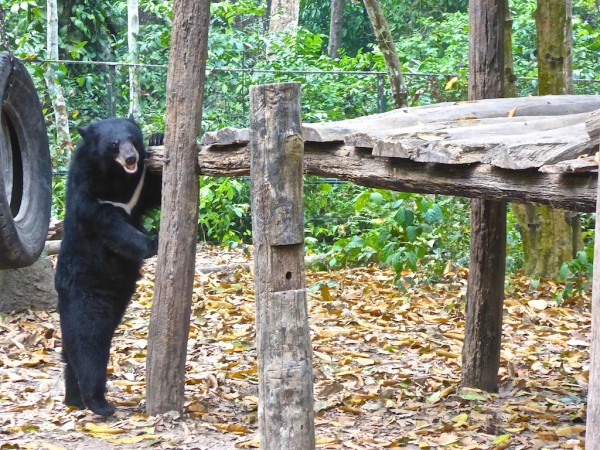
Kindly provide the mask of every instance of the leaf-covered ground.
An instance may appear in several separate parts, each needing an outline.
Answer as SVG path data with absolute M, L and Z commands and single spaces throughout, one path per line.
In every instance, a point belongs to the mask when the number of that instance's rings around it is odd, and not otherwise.
M 478 449 L 583 449 L 590 323 L 589 301 L 585 299 L 557 308 L 551 298 L 557 286 L 548 282 L 534 290 L 525 279 L 512 279 L 505 303 L 500 391 L 493 395 L 474 390 L 459 389 L 466 273 L 449 273 L 442 283 L 400 291 L 393 286 L 393 272 L 370 268 L 308 274 L 310 319 L 313 342 L 317 447 L 331 449 L 441 448 Z M 257 381 L 252 274 L 241 268 L 201 274 L 201 266 L 247 262 L 244 254 L 205 248 L 199 254 L 189 343 L 186 382 L 186 412 L 152 417 L 144 414 L 144 378 L 147 327 L 153 288 L 153 263 L 148 264 L 137 295 L 115 337 L 109 369 L 109 399 L 120 408 L 114 418 L 101 419 L 86 411 L 67 410 L 62 403 L 59 318 L 55 311 L 30 311 L 0 317 L 0 449 L 113 449 L 163 448 L 220 450 L 257 447 Z

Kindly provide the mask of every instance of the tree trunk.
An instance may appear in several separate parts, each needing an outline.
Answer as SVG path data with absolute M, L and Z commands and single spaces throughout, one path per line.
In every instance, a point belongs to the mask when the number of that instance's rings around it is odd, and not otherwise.
M 504 2 L 503 8 L 505 12 L 504 27 L 504 83 L 503 98 L 509 98 L 518 97 L 516 78 L 514 71 L 514 60 L 512 46 L 512 24 L 513 22 L 509 6 L 509 0 L 503 0 Z
M 335 59 L 340 56 L 338 52 L 341 45 L 343 29 L 343 22 L 344 0 L 331 0 L 331 8 L 330 27 L 328 49 L 328 56 Z
M 160 229 L 160 240 L 156 272 L 157 276 L 149 330 L 147 364 L 147 411 L 151 414 L 163 413 L 172 410 L 181 411 L 183 407 L 186 352 L 192 300 L 196 248 L 199 183 L 198 185 L 196 139 L 201 130 L 210 7 L 210 0 L 174 0 L 171 46 L 167 82 L 166 152 L 163 174 L 162 211 Z
M 391 87 L 395 108 L 399 108 L 407 106 L 407 91 L 403 81 L 400 62 L 394 43 L 388 23 L 384 15 L 381 7 L 380 0 L 363 0 L 368 15 L 379 46 L 384 58 Z
M 570 213 L 566 211 L 538 205 L 521 205 L 513 209 L 518 220 L 524 248 L 524 273 L 533 278 L 558 278 L 561 265 L 565 262 L 570 261 L 583 246 L 579 215 Z M 537 34 L 538 87 L 539 95 L 559 94 L 571 94 L 573 89 L 572 80 L 572 0 L 538 0 L 535 14 Z
M 506 233 L 506 202 L 474 199 L 471 202 L 471 228 L 469 273 L 467 290 L 465 334 L 462 356 L 462 385 L 492 391 L 497 390 L 497 378 L 500 361 L 500 353 L 502 330 L 502 312 L 504 292 Z M 471 0 L 469 4 L 470 23 L 469 46 L 469 100 L 502 97 L 504 81 L 504 30 L 505 4 L 504 0 Z
M 300 0 L 271 0 L 269 19 L 269 32 L 286 32 L 294 34 L 296 33 L 298 26 Z
M 572 51 L 573 47 L 572 26 L 572 0 L 538 0 L 535 15 L 537 34 L 538 89 L 540 95 L 559 94 L 573 94 L 573 72 Z
M 57 143 L 63 154 L 66 162 L 70 157 L 72 144 L 71 143 L 67 108 L 62 88 L 56 76 L 52 63 L 49 63 L 45 74 L 45 80 L 54 111 L 57 137 Z M 47 0 L 47 58 L 51 60 L 58 60 L 58 27 L 57 0 Z
M 139 11 L 138 0 L 128 0 L 128 42 L 129 62 L 135 65 L 129 68 L 129 81 L 130 101 L 129 114 L 133 114 L 135 118 L 141 116 L 139 80 L 139 69 L 136 65 L 139 64 L 139 52 L 137 39 L 139 32 Z
M 504 0 L 504 5 L 506 13 L 505 19 L 504 40 L 504 59 L 505 70 L 504 74 L 505 90 L 505 97 L 518 97 L 516 82 L 516 78 L 514 75 L 514 61 L 512 47 L 512 18 L 510 14 L 509 4 L 509 0 Z M 531 245 L 531 239 L 532 233 L 538 233 L 535 229 L 529 230 L 529 224 L 532 223 L 529 217 L 535 214 L 535 208 L 540 207 L 537 205 L 530 204 L 512 203 L 510 207 L 517 220 L 525 251 L 527 252 Z M 525 258 L 526 264 L 534 255 L 528 254 Z
M 300 86 L 297 82 L 271 85 L 255 86 L 251 89 L 251 141 L 252 225 L 254 255 L 259 396 L 258 406 L 260 447 L 266 450 L 293 449 L 315 449 L 315 442 L 312 372 L 312 351 L 308 321 L 304 259 L 303 176 L 303 161 L 304 147 L 301 128 Z

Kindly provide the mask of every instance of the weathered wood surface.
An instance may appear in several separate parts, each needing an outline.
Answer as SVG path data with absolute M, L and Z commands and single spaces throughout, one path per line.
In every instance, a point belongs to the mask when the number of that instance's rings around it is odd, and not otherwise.
M 593 173 L 562 174 L 558 173 L 542 173 L 532 170 L 516 171 L 496 168 L 488 164 L 455 165 L 418 163 L 407 159 L 373 157 L 368 150 L 337 144 L 305 143 L 304 170 L 306 174 L 341 179 L 365 186 L 406 192 L 443 194 L 475 198 L 482 198 L 524 203 L 528 202 L 544 204 L 569 210 L 591 212 L 595 210 L 597 176 Z M 218 146 L 198 146 L 198 174 L 214 176 L 245 176 L 250 174 L 250 160 L 249 151 L 246 145 Z M 163 147 L 150 147 L 147 163 L 150 170 L 162 171 Z
M 303 133 L 306 142 L 341 142 L 359 147 L 373 148 L 373 155 L 414 159 L 420 162 L 436 162 L 450 164 L 485 162 L 501 168 L 520 169 L 536 168 L 568 159 L 573 159 L 592 151 L 593 147 L 584 125 L 593 110 L 600 109 L 600 96 L 588 95 L 578 96 L 568 95 L 484 100 L 466 102 L 444 103 L 419 107 L 398 109 L 385 113 L 343 121 L 303 125 Z M 228 145 L 248 142 L 248 130 L 227 128 L 216 132 L 206 133 L 202 141 L 203 145 Z
M 597 146 L 600 144 L 600 109 L 591 113 L 586 123 L 586 128 L 592 142 Z
M 309 332 L 304 261 L 303 172 L 303 144 L 300 115 L 300 83 L 284 83 L 272 85 L 255 86 L 251 88 L 251 139 L 250 143 L 251 163 L 252 227 L 253 233 L 259 394 L 258 410 L 260 447 L 266 450 L 293 449 L 315 449 L 315 439 L 312 372 L 312 349 Z
M 150 320 L 146 369 L 146 409 L 149 414 L 164 413 L 173 410 L 182 411 L 184 402 L 187 347 L 193 289 L 197 234 L 197 219 L 199 186 L 195 168 L 195 144 L 201 125 L 210 11 L 210 0 L 174 0 L 173 21 L 167 83 L 167 99 L 166 140 L 169 144 L 163 175 L 162 208 L 154 298 Z
M 598 168 L 598 164 L 595 156 L 587 156 L 569 160 L 561 161 L 555 164 L 542 166 L 539 170 L 540 172 L 549 173 L 574 173 L 596 171 Z
M 597 448 L 600 442 L 600 256 L 600 220 L 596 220 L 595 229 L 594 257 L 593 270 L 592 299 L 591 298 L 592 308 L 591 345 L 590 354 L 589 381 L 589 387 L 587 401 L 586 447 L 592 449 Z M 600 218 L 600 189 L 598 189 L 597 196 L 597 204 L 596 215 Z
M 469 272 L 465 316 L 465 334 L 462 353 L 462 385 L 492 392 L 497 391 L 497 380 L 500 361 L 502 326 L 502 316 L 504 293 L 506 241 L 506 201 L 473 200 L 471 203 L 471 232 Z
M 504 294 L 506 239 L 506 201 L 476 198 L 471 200 L 470 258 L 466 297 L 465 330 L 462 353 L 462 376 L 461 385 L 496 392 L 499 365 L 502 331 L 502 314 Z M 504 22 L 506 2 L 502 0 L 480 0 L 469 2 L 469 100 L 500 98 L 504 96 Z

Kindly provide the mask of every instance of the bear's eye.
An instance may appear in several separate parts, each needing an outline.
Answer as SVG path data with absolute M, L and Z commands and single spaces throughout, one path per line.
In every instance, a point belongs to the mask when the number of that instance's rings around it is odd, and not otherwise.
M 117 150 L 119 145 L 118 141 L 114 141 L 109 144 L 110 149 L 115 150 Z

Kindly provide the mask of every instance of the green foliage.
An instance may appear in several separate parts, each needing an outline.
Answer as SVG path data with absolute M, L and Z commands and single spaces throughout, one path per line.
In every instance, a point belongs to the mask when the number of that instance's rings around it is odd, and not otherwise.
M 453 197 L 429 195 L 418 196 L 411 194 L 375 189 L 363 189 L 354 198 L 354 215 L 349 217 L 346 224 L 338 233 L 339 237 L 326 253 L 329 267 L 335 268 L 346 265 L 376 263 L 392 266 L 399 275 L 406 270 L 416 270 L 419 265 L 430 278 L 440 277 L 448 266 L 467 264 L 468 258 L 468 201 Z
M 266 2 L 253 0 L 212 2 L 203 121 L 203 132 L 229 126 L 248 127 L 249 89 L 254 84 L 293 81 L 302 82 L 302 114 L 305 122 L 333 121 L 381 112 L 391 107 L 387 77 L 373 72 L 385 72 L 384 60 L 375 43 L 362 1 L 345 1 L 345 33 L 340 57 L 334 61 L 325 54 L 329 24 L 329 0 L 302 0 L 298 36 L 265 34 Z M 322 255 L 327 267 L 373 263 L 393 266 L 399 274 L 408 269 L 422 268 L 429 278 L 439 277 L 451 265 L 468 265 L 468 200 L 441 196 L 421 196 L 362 188 L 351 184 L 307 177 L 305 185 L 305 222 L 307 251 Z M 396 41 L 412 105 L 419 105 L 466 98 L 468 39 L 467 0 L 382 0 L 382 4 Z M 101 0 L 59 1 L 60 58 L 79 61 L 128 61 L 126 1 Z M 54 66 L 66 97 L 74 143 L 78 138 L 74 127 L 113 115 L 125 115 L 128 110 L 128 67 L 67 63 Z M 169 53 L 172 0 L 153 0 L 140 3 L 140 62 L 160 66 L 139 68 L 143 116 L 136 118 L 146 134 L 164 129 L 166 68 Z M 199 239 L 231 244 L 250 241 L 251 218 L 248 179 L 220 179 L 201 176 L 201 199 L 199 207 Z M 12 50 L 26 62 L 38 88 L 51 135 L 54 131 L 52 107 L 42 78 L 49 65 L 31 60 L 45 57 L 46 25 L 44 4 L 31 0 L 4 0 Z M 590 80 L 599 80 L 600 46 L 598 3 L 594 0 L 574 1 L 574 76 Z M 510 1 L 513 22 L 513 37 L 516 75 L 529 78 L 519 80 L 520 95 L 536 94 L 537 67 L 535 53 L 535 0 Z M 585 252 L 562 269 L 567 283 L 565 298 L 583 290 L 591 266 L 590 243 Z M 508 213 L 507 269 L 518 270 L 522 263 L 522 245 L 513 215 Z M 53 181 L 54 193 L 53 215 L 64 215 L 64 178 L 58 177 Z M 64 147 L 52 141 L 54 169 L 65 170 L 68 164 Z M 598 84 L 575 83 L 576 93 L 598 93 Z M 158 211 L 147 218 L 146 227 L 155 230 L 160 220 Z M 417 73 L 442 74 L 424 76 Z
M 200 197 L 198 225 L 199 229 L 199 238 L 204 241 L 215 242 L 231 245 L 244 241 L 248 241 L 251 234 L 251 218 L 249 200 L 249 187 L 246 181 L 234 178 L 224 179 L 202 176 L 200 180 Z
M 589 291 L 591 287 L 590 281 L 593 270 L 593 245 L 590 253 L 590 247 L 585 250 L 579 251 L 574 259 L 562 265 L 560 271 L 560 278 L 565 284 L 564 289 L 555 293 L 555 298 L 558 304 L 575 297 L 580 297 Z
M 51 213 L 52 217 L 57 217 L 60 219 L 64 219 L 65 209 L 65 203 L 66 181 L 66 177 L 54 177 L 52 181 L 52 189 L 53 197 L 52 208 Z
M 344 23 L 342 41 L 342 50 L 344 54 L 353 56 L 360 52 L 370 44 L 375 42 L 368 16 L 361 1 L 345 1 L 343 19 Z M 300 25 L 313 34 L 320 34 L 326 37 L 329 33 L 330 21 L 330 0 L 301 0 L 300 5 Z M 322 51 L 326 54 L 325 42 Z

